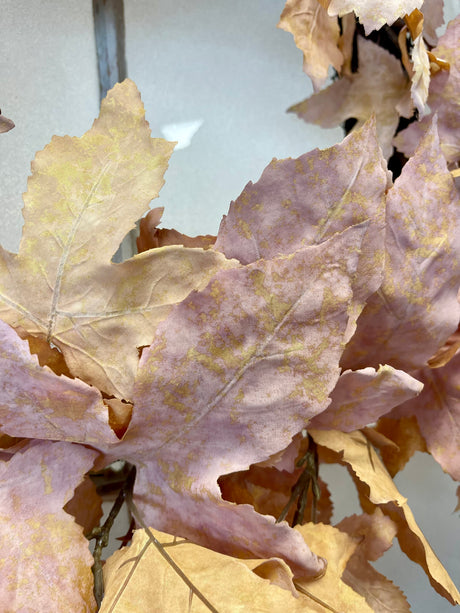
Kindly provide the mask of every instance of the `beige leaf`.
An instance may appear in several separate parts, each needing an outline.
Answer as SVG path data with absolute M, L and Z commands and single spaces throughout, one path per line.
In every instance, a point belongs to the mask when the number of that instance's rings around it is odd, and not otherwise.
M 139 93 L 133 82 L 127 80 L 110 91 L 92 128 L 80 138 L 54 137 L 49 145 L 36 155 L 24 200 L 24 229 L 18 255 L 0 249 L 0 317 L 16 329 L 23 337 L 31 335 L 60 348 L 72 374 L 114 396 L 129 399 L 138 361 L 138 347 L 150 344 L 156 324 L 166 316 L 173 304 L 182 300 L 194 289 L 203 288 L 218 269 L 235 266 L 217 252 L 177 247 L 167 247 L 138 255 L 120 264 L 111 264 L 111 258 L 123 238 L 157 195 L 164 182 L 163 177 L 173 145 L 161 139 L 152 139 Z
M 324 7 L 316 0 L 288 0 L 282 13 L 278 27 L 293 34 L 296 46 L 303 52 L 304 59 L 303 66 L 304 72 L 311 78 L 316 91 L 321 89 L 327 79 L 329 66 L 333 66 L 339 72 L 343 62 L 343 55 L 338 46 L 340 35 L 337 17 L 330 17 Z

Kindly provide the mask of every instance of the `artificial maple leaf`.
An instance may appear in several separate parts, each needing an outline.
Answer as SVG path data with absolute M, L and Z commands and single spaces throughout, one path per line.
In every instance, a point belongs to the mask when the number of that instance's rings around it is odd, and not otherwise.
M 383 244 L 384 239 L 385 193 L 389 183 L 389 177 L 375 133 L 375 122 L 371 119 L 363 128 L 345 138 L 342 143 L 325 150 L 315 150 L 296 159 L 273 160 L 256 184 L 249 183 L 236 201 L 231 203 L 228 215 L 224 217 L 220 227 L 215 247 L 229 258 L 236 258 L 245 264 L 264 258 L 290 253 L 306 245 L 319 244 L 348 227 L 366 220 L 370 221 L 361 249 L 359 268 L 353 286 L 355 298 L 346 339 L 350 338 L 355 328 L 355 319 L 361 311 L 365 301 L 381 284 L 384 253 Z
M 84 533 L 86 536 L 98 525 L 103 515 L 102 504 L 102 500 L 96 490 L 96 486 L 91 478 L 86 474 L 81 483 L 76 488 L 73 496 L 64 507 L 65 512 L 73 516 L 78 524 L 83 527 Z
M 288 109 L 306 122 L 317 124 L 324 128 L 330 128 L 339 125 L 349 118 L 358 119 L 354 129 L 359 129 L 374 113 L 376 118 L 377 135 L 385 157 L 388 158 L 392 152 L 392 141 L 401 115 L 409 118 L 412 114 L 412 103 L 408 104 L 409 96 L 408 81 L 402 70 L 400 62 L 391 54 L 371 41 L 358 36 L 358 45 L 359 67 L 358 72 L 347 75 L 333 82 L 330 86 Z
M 433 369 L 427 367 L 419 371 L 417 375 L 424 383 L 424 389 L 416 401 L 408 400 L 389 413 L 388 417 L 394 419 L 415 416 L 428 450 L 444 471 L 449 473 L 454 480 L 460 481 L 460 458 L 459 454 L 460 444 L 460 352 L 446 365 L 441 368 Z
M 133 82 L 127 80 L 113 88 L 102 103 L 100 116 L 82 138 L 54 137 L 49 145 L 35 157 L 25 196 L 23 235 L 17 255 L 0 249 L 0 317 L 25 336 L 34 335 L 60 348 L 72 373 L 102 390 L 119 397 L 129 399 L 138 360 L 137 347 L 149 344 L 155 324 L 165 317 L 171 305 L 182 299 L 193 289 L 204 286 L 215 271 L 228 265 L 220 254 L 210 251 L 172 247 L 146 252 L 120 264 L 112 264 L 110 260 L 125 235 L 148 208 L 150 200 L 158 195 L 173 145 L 161 139 L 152 139 L 139 94 Z
M 359 262 L 359 249 L 366 227 L 359 224 L 319 245 L 301 249 L 293 254 L 218 273 L 205 290 L 193 293 L 172 311 L 158 327 L 152 345 L 143 351 L 135 387 L 133 418 L 124 438 L 113 453 L 136 464 L 139 471 L 134 493 L 146 522 L 222 552 L 257 557 L 284 557 L 296 574 L 312 576 L 323 571 L 324 562 L 310 552 L 304 542 L 284 523 L 274 525 L 274 519 L 259 515 L 248 505 L 234 505 L 222 500 L 217 481 L 219 475 L 244 469 L 287 445 L 308 419 L 325 408 L 329 402 L 328 396 L 339 376 L 337 366 L 349 317 L 348 308 L 353 298 L 350 285 Z
M 339 71 L 343 63 L 343 55 L 338 45 L 340 36 L 339 26 L 337 17 L 330 17 L 324 7 L 316 0 L 288 0 L 280 18 L 278 27 L 293 34 L 296 46 L 304 53 L 303 71 L 311 78 L 316 91 L 322 88 L 328 77 L 329 66 L 333 66 L 335 70 Z
M 380 453 L 384 464 L 390 475 L 393 477 L 404 467 L 416 451 L 427 452 L 426 443 L 420 432 L 419 426 L 415 416 L 407 417 L 402 415 L 397 419 L 393 419 L 387 416 L 380 418 L 376 426 L 377 431 L 383 434 L 396 444 L 396 448 L 389 446 L 380 449 Z
M 448 162 L 455 162 L 460 160 L 460 125 L 458 119 L 460 112 L 460 48 L 458 44 L 460 37 L 460 16 L 448 24 L 446 31 L 439 41 L 438 46 L 431 51 L 433 55 L 449 63 L 450 67 L 449 71 L 442 70 L 432 76 L 429 90 L 428 103 L 431 113 L 418 122 L 414 122 L 398 134 L 394 141 L 395 146 L 408 157 L 412 156 L 423 136 L 431 124 L 433 115 L 438 114 L 438 128 L 442 151 Z
M 221 613 L 233 613 L 238 610 L 249 610 L 255 613 L 268 613 L 285 610 L 295 613 L 323 613 L 325 604 L 343 607 L 349 613 L 371 613 L 363 598 L 339 580 L 346 562 L 356 546 L 356 540 L 330 526 L 309 524 L 299 530 L 304 538 L 314 540 L 315 546 L 329 555 L 331 561 L 325 576 L 312 583 L 304 581 L 295 582 L 299 589 L 294 597 L 291 572 L 281 560 L 238 560 L 209 550 L 184 540 L 154 530 L 150 530 L 186 576 L 208 601 L 210 606 L 203 603 L 190 589 L 151 543 L 144 530 L 135 531 L 132 545 L 114 553 L 104 565 L 105 595 L 100 612 L 105 613 L 121 613 L 128 610 L 134 613 L 140 613 L 154 601 L 158 609 L 166 613 L 181 613 L 186 610 L 195 613 L 214 611 Z M 159 585 L 163 586 L 162 591 L 157 590 Z
M 381 364 L 388 364 L 417 376 L 413 371 L 423 366 L 457 327 L 460 316 L 460 307 L 457 296 L 460 280 L 460 201 L 440 147 L 436 127 L 433 123 L 414 155 L 406 164 L 387 196 L 386 258 L 384 280 L 378 291 L 371 296 L 359 318 L 356 332 L 344 353 L 341 364 L 345 368 L 355 369 L 370 366 L 376 368 Z
M 300 591 L 318 599 L 327 605 L 327 609 L 335 611 L 347 611 L 347 613 L 371 613 L 372 609 L 368 605 L 363 597 L 351 588 L 344 580 L 343 575 L 348 562 L 358 546 L 359 540 L 329 525 L 308 523 L 295 528 L 312 547 L 328 560 L 328 566 L 326 574 L 314 581 L 302 580 L 296 580 L 295 585 Z
M 390 366 L 381 366 L 377 371 L 371 367 L 355 371 L 348 370 L 342 373 L 331 395 L 331 403 L 327 409 L 312 419 L 309 427 L 324 429 L 330 428 L 348 432 L 359 429 L 376 420 L 382 415 L 387 413 L 395 406 L 419 394 L 423 388 L 423 384 L 403 371 L 394 369 Z
M 366 506 L 370 509 L 376 505 L 380 507 L 385 515 L 389 516 L 398 528 L 397 536 L 402 551 L 413 561 L 420 565 L 426 573 L 433 588 L 453 604 L 460 604 L 460 594 L 415 521 L 411 510 L 407 504 L 406 499 L 400 494 L 376 452 L 360 431 L 345 433 L 333 430 L 325 431 L 309 429 L 309 433 L 318 445 L 322 445 L 337 455 L 337 461 L 343 462 L 349 465 L 357 477 L 355 482 L 361 497 L 367 502 Z
M 188 247 L 208 248 L 215 242 L 216 236 L 204 235 L 192 237 L 182 234 L 173 229 L 159 229 L 157 227 L 160 222 L 164 207 L 158 207 L 153 209 L 144 217 L 140 220 L 139 227 L 139 235 L 137 238 L 137 248 L 139 253 L 155 248 L 171 245 L 181 245 Z
M 238 560 L 212 551 L 189 542 L 155 530 L 151 532 L 182 571 L 211 605 L 206 605 L 194 594 L 172 567 L 159 553 L 149 540 L 148 534 L 143 530 L 136 530 L 131 546 L 116 552 L 105 562 L 104 569 L 105 596 L 100 609 L 101 613 L 143 612 L 155 602 L 156 610 L 171 613 L 182 613 L 187 610 L 193 613 L 209 612 L 230 613 L 248 608 L 252 611 L 260 613 L 285 609 L 295 612 L 308 611 L 322 611 L 314 602 L 310 609 L 308 599 L 302 596 L 296 598 L 290 591 L 280 588 L 251 570 L 250 566 L 260 566 L 260 559 L 255 562 Z
M 369 561 L 378 559 L 385 551 L 391 547 L 393 539 L 397 531 L 396 527 L 392 520 L 384 515 L 380 509 L 376 508 L 374 513 L 348 517 L 341 521 L 336 527 L 353 537 L 358 537 L 360 541 L 358 546 L 349 560 L 342 576 L 343 580 L 358 593 L 362 595 L 374 613 L 386 613 L 390 610 L 394 613 L 407 613 L 411 611 L 406 598 L 400 589 L 388 579 L 376 571 Z
M 0 420 L 3 431 L 11 436 L 80 442 L 92 445 L 111 444 L 117 442 L 117 438 L 109 425 L 108 411 L 98 390 L 77 379 L 70 379 L 63 375 L 59 376 L 47 368 L 39 365 L 37 357 L 30 354 L 27 342 L 22 340 L 10 326 L 0 320 L 0 384 L 2 391 L 0 403 Z
M 374 30 L 379 30 L 384 24 L 392 25 L 397 19 L 402 17 L 406 14 L 410 14 L 413 10 L 422 6 L 424 0 L 388 0 L 384 3 L 378 0 L 321 0 L 322 4 L 328 6 L 328 14 L 341 16 L 354 11 L 360 22 L 364 27 L 367 36 Z
M 438 41 L 438 37 L 435 30 L 444 24 L 444 14 L 443 10 L 444 0 L 424 0 L 421 10 L 424 18 L 423 30 L 425 39 L 431 47 L 435 47 Z
M 63 442 L 32 441 L 22 450 L 16 452 L 8 462 L 0 461 L 0 483 L 2 494 L 0 505 L 0 598 L 2 609 L 8 613 L 40 611 L 79 611 L 91 613 L 97 609 L 93 594 L 92 558 L 82 528 L 75 523 L 74 518 L 63 511 L 63 506 L 72 498 L 74 490 L 82 480 L 85 473 L 92 468 L 97 452 L 81 446 Z

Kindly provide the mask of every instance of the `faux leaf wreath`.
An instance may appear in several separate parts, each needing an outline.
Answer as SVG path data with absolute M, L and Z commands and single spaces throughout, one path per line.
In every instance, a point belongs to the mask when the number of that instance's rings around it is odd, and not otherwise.
M 154 600 L 158 611 L 280 611 L 353 611 L 410 610 L 401 591 L 369 565 L 389 548 L 395 534 L 407 555 L 423 567 L 433 587 L 453 604 L 460 603 L 460 595 L 419 529 L 404 497 L 397 491 L 385 466 L 394 474 L 415 448 L 426 448 L 454 479 L 460 479 L 459 453 L 460 387 L 458 354 L 450 349 L 434 370 L 428 362 L 458 328 L 460 309 L 457 295 L 460 282 L 460 201 L 438 137 L 436 117 L 432 118 L 416 150 L 393 185 L 382 154 L 373 116 L 336 146 L 288 160 L 272 160 L 256 184 L 249 183 L 223 219 L 215 244 L 206 236 L 203 247 L 176 244 L 151 248 L 118 265 L 110 261 L 120 242 L 160 190 L 173 146 L 161 139 L 152 139 L 138 91 L 129 79 L 110 91 L 92 128 L 82 138 L 56 137 L 35 159 L 25 198 L 23 235 L 18 255 L 0 251 L 0 351 L 1 403 L 0 600 L 8 611 L 96 611 L 90 555 L 85 535 L 98 523 L 98 495 L 85 475 L 121 458 L 136 468 L 135 486 L 124 494 L 141 529 L 134 533 L 132 545 L 113 555 L 105 565 L 105 593 L 101 611 L 142 611 Z M 307 508 L 329 523 L 332 509 L 329 493 L 317 473 L 320 462 L 336 462 L 350 467 L 364 512 L 333 526 L 306 520 Z M 155 244 L 160 212 L 151 211 L 140 242 Z M 304 497 L 292 521 L 294 492 Z M 177 232 L 171 242 L 186 242 Z

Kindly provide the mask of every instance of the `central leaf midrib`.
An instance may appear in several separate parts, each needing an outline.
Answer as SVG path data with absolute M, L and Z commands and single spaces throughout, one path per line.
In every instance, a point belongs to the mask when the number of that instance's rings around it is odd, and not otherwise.
M 56 279 L 53 291 L 50 309 L 48 317 L 48 323 L 47 342 L 50 343 L 53 337 L 56 320 L 58 311 L 57 307 L 60 296 L 62 280 L 66 265 L 76 233 L 86 211 L 92 200 L 94 195 L 100 184 L 103 177 L 110 166 L 111 162 L 107 162 L 101 171 L 82 206 L 78 215 L 74 220 L 62 253 L 57 270 Z

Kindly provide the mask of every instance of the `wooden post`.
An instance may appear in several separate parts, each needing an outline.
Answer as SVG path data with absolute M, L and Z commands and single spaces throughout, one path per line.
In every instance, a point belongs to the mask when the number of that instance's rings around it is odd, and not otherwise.
M 93 0 L 93 11 L 100 91 L 100 100 L 104 99 L 108 91 L 118 82 L 123 81 L 127 76 L 127 69 L 125 53 L 125 29 L 123 0 Z M 132 230 L 124 239 L 112 261 L 120 262 L 132 256 L 137 252 L 136 243 L 137 230 Z

